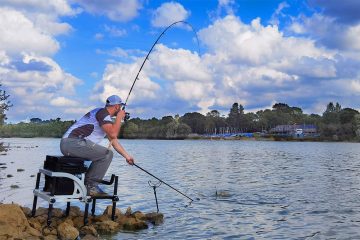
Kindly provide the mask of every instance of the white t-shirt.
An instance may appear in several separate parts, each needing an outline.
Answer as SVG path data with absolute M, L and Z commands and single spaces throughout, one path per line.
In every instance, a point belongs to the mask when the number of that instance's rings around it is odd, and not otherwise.
M 69 128 L 62 138 L 76 138 L 87 139 L 96 143 L 99 143 L 106 135 L 106 134 L 101 127 L 104 124 L 108 123 L 112 123 L 111 118 L 106 108 L 97 108 L 92 110 L 86 114 Z

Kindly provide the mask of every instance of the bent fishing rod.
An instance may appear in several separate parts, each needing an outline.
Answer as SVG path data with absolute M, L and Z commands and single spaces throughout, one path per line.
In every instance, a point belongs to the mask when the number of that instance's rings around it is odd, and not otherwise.
M 141 65 L 139 70 L 136 75 L 129 92 L 125 101 L 124 105 L 122 109 L 125 110 L 130 95 L 133 89 L 135 84 L 139 78 L 139 76 L 147 60 L 149 60 L 149 56 L 152 52 L 154 48 L 164 34 L 172 27 L 180 23 L 188 25 L 194 33 L 197 41 L 199 56 L 200 54 L 200 47 L 198 37 L 196 32 L 190 23 L 180 20 L 182 21 L 177 21 L 171 24 L 163 30 L 151 47 Z M 129 115 L 127 112 L 126 118 L 129 119 Z
M 197 41 L 199 56 L 200 54 L 200 47 L 198 37 L 195 30 L 194 29 L 190 23 L 180 20 L 182 21 L 177 21 L 171 24 L 163 30 L 151 47 L 141 65 L 139 70 L 136 75 L 129 92 L 126 99 L 123 107 L 122 108 L 125 112 L 125 109 L 127 105 L 128 100 L 137 80 L 139 80 L 139 76 L 147 60 L 149 60 L 149 56 L 152 52 L 154 48 L 164 34 L 172 27 L 180 23 L 188 25 L 194 33 Z M 133 165 L 135 166 L 149 175 L 153 177 L 162 183 L 184 196 L 190 200 L 193 201 L 193 199 L 188 196 L 172 186 L 160 179 L 141 167 L 134 163 Z M 125 117 L 125 121 L 129 119 L 130 117 L 129 113 L 126 113 Z

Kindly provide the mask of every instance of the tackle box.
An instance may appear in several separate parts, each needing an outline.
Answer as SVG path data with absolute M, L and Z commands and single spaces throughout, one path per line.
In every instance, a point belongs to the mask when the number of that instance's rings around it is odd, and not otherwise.
M 72 174 L 78 177 L 82 174 L 86 172 L 88 168 L 85 164 L 86 159 L 76 157 L 60 156 L 53 156 L 47 155 L 44 164 L 44 169 L 55 172 L 63 172 Z M 73 194 L 74 190 L 74 181 L 68 178 L 56 177 L 45 176 L 45 183 L 43 191 L 49 192 L 53 189 L 55 195 L 69 195 Z

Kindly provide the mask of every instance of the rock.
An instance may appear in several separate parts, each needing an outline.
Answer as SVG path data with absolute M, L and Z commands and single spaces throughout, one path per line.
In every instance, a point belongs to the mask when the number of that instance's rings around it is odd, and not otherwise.
M 64 214 L 63 215 L 63 210 L 59 208 L 54 208 L 52 211 L 52 216 L 54 217 L 61 218 Z
M 45 240 L 57 240 L 58 239 L 56 235 L 47 235 L 49 236 L 45 236 L 44 239 Z
M 31 227 L 30 225 L 28 228 L 27 226 L 27 232 L 31 235 L 35 237 L 39 237 L 37 238 L 35 239 L 37 239 L 42 236 L 41 232 L 40 231 L 36 229 Z
M 36 229 L 41 232 L 42 231 L 42 227 L 39 221 L 35 218 L 30 218 L 28 221 L 31 227 L 35 228 Z
M 48 208 L 40 207 L 37 209 L 36 208 L 35 216 L 39 216 L 46 215 L 47 217 L 48 212 Z
M 163 223 L 163 215 L 162 213 L 158 213 L 152 212 L 154 213 L 148 213 L 145 215 L 145 219 L 155 225 L 159 225 L 159 224 Z
M 95 216 L 90 219 L 94 222 L 102 222 L 110 220 L 109 216 L 105 215 L 101 215 L 99 216 Z
M 47 216 L 45 215 L 41 215 L 34 218 L 40 223 L 41 224 L 42 224 L 46 223 L 47 219 Z
M 122 228 L 125 230 L 132 231 L 144 229 L 147 229 L 148 227 L 148 226 L 145 221 L 137 220 L 136 218 L 130 217 L 128 219 L 127 217 L 123 224 Z
M 39 237 L 31 236 L 26 236 L 26 240 L 40 240 L 43 238 Z
M 41 235 L 39 231 L 31 227 L 24 213 L 21 209 L 19 205 L 15 204 L 0 204 L 0 239 L 4 239 L 11 238 L 9 239 L 18 238 L 22 239 L 32 237 L 40 237 Z
M 80 228 L 84 226 L 84 218 L 79 216 L 80 217 L 74 217 L 73 220 L 73 226 L 79 229 Z
M 94 225 L 83 226 L 83 213 L 79 207 L 71 207 L 69 216 L 65 218 L 62 210 L 58 208 L 52 210 L 53 215 L 51 219 L 52 221 L 50 227 L 46 227 L 48 208 L 38 208 L 35 217 L 30 217 L 31 209 L 14 204 L 0 204 L 0 240 L 5 239 L 42 239 L 51 240 L 55 239 L 72 240 L 80 236 L 86 236 L 81 239 L 100 239 L 99 233 L 111 234 L 116 232 L 121 229 L 132 231 L 148 228 L 147 220 L 156 225 L 163 222 L 163 215 L 160 213 L 153 213 L 145 214 L 139 211 L 133 213 L 130 207 L 127 208 L 125 215 L 121 213 L 120 209 L 115 209 L 116 222 L 110 220 L 111 214 L 112 206 L 108 206 L 102 215 L 93 217 L 89 215 L 89 223 Z M 28 219 L 24 216 L 28 214 Z
M 43 229 L 43 232 L 44 236 L 48 236 L 52 235 L 57 236 L 57 229 L 52 227 L 49 228 L 45 226 Z
M 76 239 L 79 235 L 79 231 L 74 227 L 71 224 L 70 225 L 68 220 L 66 220 L 66 221 L 60 224 L 57 228 L 58 233 L 58 237 L 62 240 L 72 240 Z
M 74 223 L 72 219 L 68 218 L 67 218 L 62 222 L 65 223 L 66 223 L 70 225 L 70 226 L 74 226 Z
M 71 217 L 75 217 L 82 216 L 83 218 L 84 214 L 80 209 L 79 207 L 75 206 L 70 206 L 70 210 L 69 215 Z
M 120 216 L 116 218 L 116 222 L 119 223 L 120 226 L 122 226 L 127 219 L 127 218 L 129 218 L 124 215 L 120 215 Z
M 106 216 L 111 217 L 112 213 L 112 205 L 109 206 L 108 205 L 103 213 L 103 215 L 108 215 Z M 115 216 L 120 216 L 122 214 L 120 209 L 116 208 L 115 211 Z
M 23 212 L 24 212 L 25 216 L 30 216 L 31 214 L 31 209 L 27 207 L 21 207 L 23 206 L 20 207 Z
M 112 233 L 116 232 L 119 228 L 119 223 L 109 220 L 102 222 L 97 222 L 95 225 L 96 228 L 98 232 L 105 233 Z
M 93 225 L 87 225 L 89 226 L 85 226 L 80 229 L 80 234 L 83 235 L 91 235 L 97 237 L 98 235 L 97 231 Z
M 82 238 L 80 239 L 85 240 L 98 240 L 99 238 L 89 234 L 86 235 Z
M 131 207 L 128 207 L 126 211 L 125 216 L 130 216 L 132 212 L 132 211 Z
M 145 214 L 141 213 L 143 212 L 137 211 L 133 213 L 132 216 L 134 216 L 136 219 L 141 220 L 145 219 Z

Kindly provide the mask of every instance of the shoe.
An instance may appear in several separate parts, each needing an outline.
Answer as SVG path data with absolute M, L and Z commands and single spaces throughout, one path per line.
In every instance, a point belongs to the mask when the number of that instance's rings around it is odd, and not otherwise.
M 92 197 L 107 196 L 109 195 L 98 186 L 90 186 L 88 189 L 88 195 L 90 195 Z

